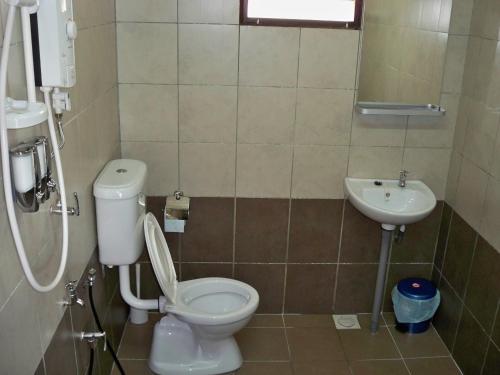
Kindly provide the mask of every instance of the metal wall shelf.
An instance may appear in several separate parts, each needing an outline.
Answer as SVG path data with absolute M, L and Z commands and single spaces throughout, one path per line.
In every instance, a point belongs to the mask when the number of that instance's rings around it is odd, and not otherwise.
M 420 105 L 397 103 L 373 102 L 358 102 L 356 105 L 357 112 L 362 115 L 384 115 L 407 116 L 443 116 L 447 113 L 445 109 L 438 105 L 428 104 Z

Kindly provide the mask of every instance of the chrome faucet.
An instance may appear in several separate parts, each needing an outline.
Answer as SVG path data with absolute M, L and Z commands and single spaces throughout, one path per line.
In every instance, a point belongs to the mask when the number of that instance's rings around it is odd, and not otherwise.
M 399 179 L 398 186 L 402 188 L 406 187 L 406 179 L 409 173 L 407 170 L 403 170 L 399 172 L 401 173 L 400 174 Z
M 77 281 L 69 281 L 65 286 L 65 287 L 67 291 L 67 298 L 63 303 L 63 304 L 68 306 L 72 306 L 76 304 L 82 307 L 86 306 L 85 305 L 84 301 L 80 298 L 78 297 L 77 292 Z

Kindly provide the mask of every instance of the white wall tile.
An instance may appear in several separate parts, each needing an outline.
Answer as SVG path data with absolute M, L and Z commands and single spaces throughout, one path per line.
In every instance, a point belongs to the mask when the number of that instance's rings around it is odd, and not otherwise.
M 437 199 L 440 200 L 444 199 L 450 161 L 451 149 L 410 148 L 406 147 L 404 152 L 403 169 L 410 171 L 409 179 L 415 179 L 422 180 L 434 193 Z
M 337 147 L 325 146 L 295 146 L 294 151 L 292 185 L 292 198 L 325 199 L 341 199 L 344 197 L 343 186 L 345 177 L 347 172 L 348 154 L 348 147 L 344 146 Z
M 354 111 L 353 117 L 351 137 L 351 145 L 358 146 L 390 146 L 403 147 L 405 140 L 408 116 L 363 116 Z
M 300 55 L 299 82 L 299 87 L 332 88 L 354 88 L 357 63 L 358 50 L 359 32 L 351 30 L 303 28 L 301 32 Z
M 120 92 L 119 99 L 121 133 L 122 140 L 129 141 L 177 141 L 178 131 L 178 89 L 176 85 L 154 85 L 132 84 L 120 84 L 119 87 Z
M 480 234 L 492 245 L 497 249 L 500 249 L 500 230 L 499 232 L 500 224 L 500 181 L 494 178 L 490 177 L 488 183 L 484 206 L 484 213 L 480 227 Z
M 241 197 L 284 198 L 290 197 L 290 189 L 292 158 L 292 151 L 291 146 L 281 145 L 255 145 L 239 144 L 237 150 L 237 165 L 236 196 Z
M 33 374 L 37 367 L 42 354 L 40 339 L 38 333 L 38 327 L 36 309 L 36 296 L 34 291 L 25 280 L 18 287 L 8 303 L 0 313 L 0 345 L 2 349 L 0 352 L 0 361 L 2 372 L 6 374 Z
M 179 87 L 179 124 L 180 138 L 182 142 L 212 142 L 235 143 L 236 133 L 237 101 L 237 88 L 228 86 L 185 86 L 183 85 Z
M 300 30 L 298 28 L 282 27 L 266 27 L 240 26 L 240 39 L 239 76 L 240 84 L 245 85 L 268 86 L 295 87 L 297 83 L 297 73 Z
M 148 174 L 145 191 L 146 195 L 170 195 L 179 188 L 178 179 L 178 143 L 148 142 L 122 142 L 122 157 L 140 160 L 146 163 L 148 168 Z
M 402 165 L 403 148 L 395 147 L 366 147 L 352 146 L 350 149 L 349 159 L 348 176 L 352 177 L 367 178 L 394 179 L 399 177 L 399 173 Z
M 286 88 L 245 87 L 239 87 L 238 116 L 238 142 L 243 143 L 262 143 L 289 144 L 293 136 L 293 128 L 295 117 L 296 89 Z
M 145 83 L 162 84 L 177 83 L 177 26 L 173 24 L 145 23 L 118 23 L 117 28 L 118 64 L 119 80 L 120 83 Z
M 202 23 L 225 24 L 239 24 L 239 0 L 181 0 L 179 3 L 179 23 Z
M 455 207 L 456 211 L 478 232 L 479 227 L 483 213 L 483 206 L 488 180 L 488 175 L 474 164 L 465 158 L 462 161 L 462 165 L 457 189 Z
M 189 196 L 200 197 L 234 197 L 235 193 L 235 154 L 236 148 L 235 144 L 205 143 L 182 143 L 180 146 L 180 159 L 181 177 L 180 186 L 184 193 Z
M 140 1 L 132 0 L 116 0 L 116 17 L 117 21 L 138 22 L 177 22 L 177 0 L 144 0 Z
M 237 81 L 238 53 L 238 26 L 219 25 L 181 24 L 179 27 L 179 80 L 181 84 L 203 84 L 226 85 L 235 85 Z
M 298 93 L 296 126 L 295 133 L 295 144 L 301 144 L 345 145 L 349 144 L 353 106 L 354 91 L 349 90 L 299 89 Z
M 459 102 L 459 96 L 455 95 L 451 95 L 443 94 L 441 100 L 441 106 L 446 109 L 446 115 L 442 117 L 429 117 L 409 116 L 407 134 L 405 144 L 406 147 L 433 147 L 440 148 L 452 146 L 457 118 Z

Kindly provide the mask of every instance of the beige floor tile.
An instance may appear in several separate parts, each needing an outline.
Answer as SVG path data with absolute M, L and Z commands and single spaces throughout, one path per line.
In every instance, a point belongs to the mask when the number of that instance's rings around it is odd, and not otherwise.
M 287 336 L 291 353 L 292 361 L 296 362 L 319 361 L 326 361 L 343 360 L 345 357 L 336 329 L 332 328 L 309 328 L 287 328 Z
M 313 362 L 296 362 L 292 363 L 292 366 L 294 375 L 351 375 L 347 361 L 315 361 Z
M 247 324 L 246 328 L 275 328 L 284 326 L 283 319 L 283 315 L 267 314 L 257 314 L 252 317 L 251 321 Z
M 301 315 L 289 314 L 284 316 L 285 323 L 286 327 L 334 327 L 335 325 L 333 319 L 331 315 L 309 315 L 311 314 Z
M 402 360 L 373 360 L 369 361 L 359 361 L 351 363 L 351 368 L 353 375 L 407 375 L 409 374 Z
M 353 360 L 384 359 L 399 359 L 400 357 L 391 338 L 388 330 L 384 327 L 380 327 L 379 331 L 375 334 L 371 334 L 368 327 L 360 330 L 339 331 L 340 338 L 348 359 Z
M 241 375 L 292 375 L 292 373 L 289 362 L 273 363 L 247 363 L 242 364 L 244 365 L 234 374 Z
M 391 333 L 394 338 L 403 358 L 428 357 L 448 356 L 449 352 L 441 339 L 433 327 L 423 333 L 415 334 L 402 333 L 396 330 L 394 326 L 389 328 Z
M 449 358 L 425 358 L 406 360 L 405 361 L 412 375 L 461 375 L 461 373 L 452 359 L 448 357 Z
M 240 348 L 244 361 L 288 361 L 289 359 L 288 347 L 286 341 L 284 329 L 276 328 L 245 328 L 236 334 L 235 338 Z
M 153 327 L 150 325 L 135 326 L 127 323 L 118 354 L 119 359 L 147 359 L 149 358 L 151 343 L 152 343 Z
M 149 374 L 153 375 L 154 373 L 149 369 L 147 360 L 119 360 L 124 370 L 127 375 L 149 375 Z M 118 369 L 114 365 L 111 375 L 119 375 L 120 373 Z

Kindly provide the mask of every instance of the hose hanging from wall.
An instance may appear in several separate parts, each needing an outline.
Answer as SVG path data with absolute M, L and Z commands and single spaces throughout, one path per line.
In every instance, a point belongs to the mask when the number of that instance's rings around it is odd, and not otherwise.
M 91 308 L 98 330 L 102 333 L 104 333 L 104 331 L 99 319 L 95 306 L 94 302 L 93 293 L 93 287 L 91 283 L 89 283 L 89 297 Z M 125 375 L 125 372 L 111 344 L 106 335 L 106 344 L 121 375 Z
M 89 365 L 87 374 L 90 375 L 92 375 L 93 371 L 94 363 L 95 349 L 91 347 L 90 348 L 89 361 Z
M 57 172 L 58 183 L 62 214 L 62 223 L 63 231 L 60 263 L 55 277 L 48 285 L 41 285 L 36 279 L 32 271 L 25 249 L 16 215 L 12 191 L 12 179 L 10 167 L 10 160 L 5 103 L 7 95 L 7 76 L 10 46 L 14 24 L 16 9 L 15 5 L 10 5 L 6 22 L 4 38 L 0 67 L 0 143 L 1 151 L 4 192 L 7 211 L 11 230 L 16 248 L 22 268 L 30 285 L 38 292 L 48 292 L 52 290 L 56 287 L 63 277 L 67 261 L 68 253 L 68 218 L 64 180 L 62 165 L 54 123 L 49 92 L 53 89 L 48 87 L 41 88 L 43 93 L 48 113 L 48 125 Z M 28 83 L 28 86 L 35 86 Z

